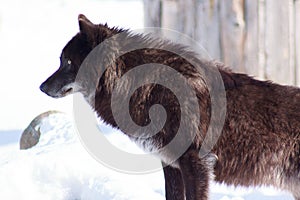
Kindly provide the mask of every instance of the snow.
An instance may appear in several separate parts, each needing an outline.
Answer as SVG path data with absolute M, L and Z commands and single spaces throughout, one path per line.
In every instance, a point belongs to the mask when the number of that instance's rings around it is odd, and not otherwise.
M 163 199 L 163 189 L 162 191 L 163 178 L 161 173 L 150 174 L 142 176 L 122 174 L 109 169 L 101 165 L 97 162 L 87 153 L 78 140 L 71 122 L 67 117 L 61 114 L 55 114 L 43 123 L 41 127 L 42 136 L 37 146 L 25 151 L 18 150 L 18 143 L 1 147 L 0 152 L 1 161 L 0 162 L 0 199 L 150 199 Z M 108 138 L 116 140 L 122 145 L 128 139 L 120 134 L 109 133 Z M 130 147 L 130 143 L 126 146 Z
M 159 200 L 164 199 L 164 180 L 162 171 L 148 174 L 138 175 L 119 173 L 100 164 L 89 155 L 80 142 L 73 123 L 72 116 L 60 113 L 49 116 L 51 117 L 42 121 L 41 130 L 41 137 L 39 143 L 31 149 L 25 150 L 19 150 L 18 140 L 13 142 L 9 138 L 5 144 L 5 137 L 0 148 L 0 199 L 18 200 L 29 199 L 34 200 L 40 199 L 73 200 L 77 199 L 88 200 L 94 200 L 98 199 L 107 200 L 113 199 L 118 200 L 127 200 L 152 199 Z M 229 187 L 212 183 L 210 191 L 211 200 L 248 200 L 252 199 L 271 200 L 292 200 L 291 196 L 285 193 L 277 191 L 271 188 L 237 188 Z M 128 149 L 133 152 L 137 148 L 128 138 L 118 131 L 100 123 L 99 128 L 105 131 L 105 137 L 120 149 Z M 21 134 L 18 132 L 14 132 L 15 137 Z

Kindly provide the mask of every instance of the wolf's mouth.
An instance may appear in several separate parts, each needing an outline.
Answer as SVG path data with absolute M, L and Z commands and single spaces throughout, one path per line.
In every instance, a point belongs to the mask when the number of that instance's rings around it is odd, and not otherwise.
M 65 93 L 68 93 L 72 92 L 73 88 L 70 88 L 66 90 Z
M 72 93 L 73 93 L 73 88 L 71 87 L 69 88 L 67 88 L 62 91 L 62 96 L 66 96 Z

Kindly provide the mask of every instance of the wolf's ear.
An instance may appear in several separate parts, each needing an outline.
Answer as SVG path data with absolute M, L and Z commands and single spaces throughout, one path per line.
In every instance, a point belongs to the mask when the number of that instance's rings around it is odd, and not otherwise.
M 78 19 L 79 24 L 80 32 L 84 33 L 88 35 L 93 32 L 93 30 L 95 26 L 85 15 L 81 14 L 79 14 Z

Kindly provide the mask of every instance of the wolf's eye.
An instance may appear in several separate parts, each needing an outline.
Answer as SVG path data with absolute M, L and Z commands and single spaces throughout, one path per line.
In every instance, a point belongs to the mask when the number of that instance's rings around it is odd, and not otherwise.
M 70 64 L 72 63 L 70 59 L 67 61 L 68 65 L 72 65 Z

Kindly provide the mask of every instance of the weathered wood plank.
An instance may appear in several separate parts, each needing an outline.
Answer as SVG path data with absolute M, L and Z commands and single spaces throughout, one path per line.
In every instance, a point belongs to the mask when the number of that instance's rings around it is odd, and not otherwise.
M 180 42 L 181 38 L 186 36 L 186 35 L 193 38 L 194 37 L 195 27 L 195 0 L 163 0 L 162 3 L 162 27 L 165 28 L 177 31 L 182 34 L 182 37 L 178 38 L 176 42 Z
M 177 0 L 178 2 L 179 14 L 178 12 L 179 21 L 178 21 L 180 28 L 181 33 L 183 33 L 193 38 L 194 37 L 195 27 L 195 21 L 196 23 L 195 15 L 196 11 L 195 8 L 196 0 Z
M 236 71 L 241 72 L 245 72 L 246 70 L 244 66 L 243 58 L 244 54 L 245 36 L 245 32 L 244 9 L 244 0 L 227 0 L 225 1 L 220 1 L 220 8 L 221 36 L 220 41 L 221 39 L 222 57 L 224 62 L 232 67 Z
M 245 6 L 244 10 L 245 14 L 245 39 L 244 60 L 245 72 L 251 75 L 261 78 L 263 78 L 263 69 L 260 69 L 259 60 L 259 50 L 258 52 L 259 46 L 259 16 L 258 11 L 259 11 L 258 7 L 259 3 L 258 0 L 245 0 Z
M 145 26 L 154 26 L 172 29 L 188 35 L 199 41 L 208 52 L 213 59 L 221 59 L 227 64 L 232 66 L 235 71 L 244 72 L 263 78 L 286 84 L 298 84 L 300 87 L 300 0 L 288 0 L 284 1 L 276 0 L 228 0 L 224 1 L 212 0 L 144 0 L 145 6 Z
M 197 11 L 196 13 L 195 34 L 195 40 L 199 42 L 207 52 L 211 59 L 221 60 L 221 56 L 220 35 L 220 27 L 219 18 L 218 1 L 212 0 L 204 0 L 202 1 L 197 1 L 195 6 Z
M 177 1 L 171 0 L 163 0 L 162 3 L 162 28 L 166 28 L 179 31 L 180 33 L 182 30 L 182 25 L 179 24 L 179 14 L 180 16 L 179 9 L 179 5 Z
M 265 44 L 265 29 L 266 19 L 265 14 L 266 16 L 265 9 L 266 7 L 265 2 L 266 4 L 265 0 L 258 0 L 258 50 L 257 48 L 258 54 L 258 63 L 259 67 L 258 69 L 259 71 L 257 72 L 259 77 L 265 79 L 266 77 L 266 63 Z
M 296 77 L 295 52 L 295 30 L 294 5 L 294 0 L 289 0 L 289 5 L 288 11 L 289 19 L 289 36 L 288 34 L 289 40 L 289 69 L 291 70 L 290 74 L 291 78 L 291 80 L 290 84 L 296 85 Z
M 144 23 L 145 27 L 161 27 L 161 17 L 162 11 L 161 4 L 161 0 L 144 0 Z
M 290 47 L 289 38 L 290 34 L 289 19 L 289 11 L 290 13 L 289 5 L 291 0 L 280 1 L 270 0 L 266 0 L 266 20 L 265 29 L 266 59 L 266 78 L 270 79 L 283 84 L 294 84 L 294 76 L 295 70 L 290 64 Z
M 295 27 L 295 55 L 296 75 L 297 81 L 296 83 L 299 87 L 300 85 L 300 1 L 298 0 L 296 0 L 294 6 L 294 13 L 295 17 L 294 21 Z

